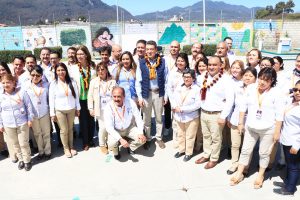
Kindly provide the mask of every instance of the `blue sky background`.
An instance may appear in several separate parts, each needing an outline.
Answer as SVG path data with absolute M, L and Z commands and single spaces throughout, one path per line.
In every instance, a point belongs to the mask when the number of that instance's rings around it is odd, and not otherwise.
M 116 1 L 120 2 L 118 4 L 127 10 L 133 15 L 137 15 L 146 13 L 150 12 L 161 11 L 171 8 L 175 6 L 184 7 L 192 5 L 197 2 L 200 2 L 196 0 L 194 0 L 103 0 L 101 1 L 109 5 L 115 5 Z M 268 5 L 272 5 L 274 7 L 279 1 L 283 1 L 287 2 L 287 0 L 267 0 L 269 1 L 263 0 L 223 0 L 223 2 L 225 2 L 229 4 L 239 5 L 243 5 L 250 8 L 252 7 L 259 6 L 264 7 Z M 295 12 L 300 12 L 300 4 L 299 0 L 293 0 L 296 5 L 294 9 Z

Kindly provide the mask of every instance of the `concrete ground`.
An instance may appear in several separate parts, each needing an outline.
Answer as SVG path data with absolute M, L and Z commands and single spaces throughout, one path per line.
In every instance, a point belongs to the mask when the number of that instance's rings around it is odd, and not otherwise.
M 285 199 L 289 198 L 294 199 L 300 199 L 300 192 L 296 192 L 295 197 L 283 197 L 273 194 L 273 181 L 281 181 L 280 176 L 284 176 L 284 171 L 280 172 L 273 170 L 267 174 L 266 179 L 262 188 L 258 190 L 253 189 L 253 183 L 256 176 L 256 164 L 252 165 L 251 175 L 238 185 L 233 187 L 229 185 L 230 176 L 226 175 L 226 171 L 230 165 L 230 161 L 223 158 L 226 153 L 222 151 L 222 158 L 219 164 L 215 168 L 208 170 L 204 169 L 204 165 L 197 165 L 193 162 L 202 155 L 196 155 L 188 162 L 182 162 L 183 157 L 176 159 L 173 155 L 177 152 L 173 147 L 172 141 L 166 143 L 166 149 L 161 149 L 153 143 L 150 150 L 147 151 L 142 148 L 137 150 L 137 154 L 130 157 L 125 149 L 120 150 L 122 157 L 120 161 L 116 161 L 112 155 L 104 155 L 100 153 L 99 147 L 92 148 L 88 151 L 82 151 L 79 138 L 75 139 L 76 146 L 79 151 L 78 155 L 69 159 L 63 156 L 63 150 L 53 143 L 53 156 L 51 160 L 47 161 L 38 162 L 35 156 L 33 159 L 33 166 L 32 171 L 18 170 L 17 165 L 12 163 L 9 159 L 4 159 L 0 161 L 0 200 L 87 200 L 100 199 L 115 200 L 119 199 L 124 200 L 192 200 L 208 198 L 215 200 L 233 200 L 237 199 L 250 200 L 256 199 L 263 200 Z

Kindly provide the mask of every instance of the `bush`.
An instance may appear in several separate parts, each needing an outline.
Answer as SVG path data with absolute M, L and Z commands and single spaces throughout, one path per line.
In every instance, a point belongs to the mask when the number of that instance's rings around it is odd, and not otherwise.
M 56 46 L 58 47 L 48 47 L 51 51 L 55 51 L 59 52 L 62 57 L 62 55 L 63 51 L 61 46 Z M 34 50 L 34 54 L 37 59 L 41 58 L 40 57 L 40 53 L 42 48 L 35 48 Z
M 71 46 L 75 44 L 84 45 L 86 42 L 86 35 L 84 30 L 82 29 L 71 29 L 67 30 L 61 31 L 60 36 L 61 40 L 61 44 L 64 46 Z
M 215 54 L 216 50 L 216 44 L 205 44 L 203 49 L 203 53 L 207 56 L 211 56 Z M 191 55 L 191 49 L 192 45 L 184 45 L 182 49 L 182 52 L 187 53 L 189 55 Z
M 27 55 L 32 54 L 32 52 L 28 50 L 4 50 L 0 51 L 0 61 L 8 63 L 11 63 L 12 62 L 14 57 L 17 56 L 21 56 L 25 57 Z

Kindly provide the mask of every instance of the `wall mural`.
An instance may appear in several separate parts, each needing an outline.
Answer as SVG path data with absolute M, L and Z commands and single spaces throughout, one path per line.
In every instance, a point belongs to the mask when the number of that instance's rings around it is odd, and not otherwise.
M 24 48 L 23 42 L 22 31 L 21 27 L 1 27 L 0 30 L 0 50 L 23 50 Z
M 187 35 L 185 31 L 181 25 L 177 25 L 174 23 L 170 24 L 172 25 L 166 27 L 162 32 L 159 32 L 159 39 L 158 44 L 161 45 L 165 45 L 170 44 L 173 40 L 177 40 L 180 43 L 185 43 L 186 41 L 186 35 Z
M 222 24 L 222 40 L 226 37 L 231 37 L 233 40 L 233 49 L 235 49 L 236 53 L 243 53 L 248 51 L 251 47 L 251 38 L 252 32 L 251 23 L 236 22 L 234 23 L 226 23 Z
M 209 44 L 217 44 L 221 39 L 221 28 L 219 24 L 206 24 L 205 29 L 205 35 L 206 43 Z M 204 42 L 204 27 L 202 23 L 192 23 L 190 24 L 191 34 L 191 43 L 200 42 Z
M 29 50 L 33 50 L 35 48 L 47 47 L 51 47 L 58 46 L 57 38 L 56 35 L 56 31 L 54 27 L 45 27 L 31 28 L 27 27 L 22 30 L 23 34 L 23 38 L 24 44 L 25 49 Z

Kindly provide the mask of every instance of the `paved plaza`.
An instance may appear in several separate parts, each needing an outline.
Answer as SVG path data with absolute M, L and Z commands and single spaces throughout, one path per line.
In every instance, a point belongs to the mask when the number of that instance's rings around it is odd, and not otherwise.
M 53 147 L 53 158 L 48 161 L 38 162 L 37 158 L 33 158 L 34 165 L 31 171 L 17 170 L 17 164 L 13 164 L 9 159 L 0 160 L 1 194 L 1 200 L 90 200 L 94 199 L 123 200 L 193 200 L 199 199 L 228 200 L 242 199 L 245 200 L 256 199 L 263 200 L 286 199 L 288 198 L 273 194 L 273 181 L 281 181 L 280 176 L 283 176 L 284 172 L 278 172 L 274 170 L 268 173 L 262 189 L 258 190 L 253 189 L 253 183 L 256 176 L 256 164 L 251 165 L 250 177 L 235 187 L 229 186 L 229 177 L 226 172 L 230 165 L 230 161 L 223 158 L 215 168 L 209 170 L 205 170 L 203 165 L 197 165 L 193 162 L 201 155 L 194 156 L 189 162 L 183 162 L 182 157 L 178 159 L 174 158 L 176 151 L 173 147 L 172 141 L 166 143 L 166 148 L 162 150 L 153 143 L 150 150 L 146 151 L 142 148 L 138 150 L 136 155 L 130 156 L 124 148 L 121 152 L 122 157 L 120 161 L 116 161 L 112 155 L 102 155 L 98 147 L 92 148 L 88 151 L 80 151 L 77 156 L 70 159 L 66 158 L 63 154 L 62 149 L 57 149 L 55 143 Z M 295 197 L 287 197 L 292 199 L 300 199 L 300 192 L 296 192 Z M 80 139 L 76 138 L 76 145 L 79 148 Z M 222 153 L 224 158 L 225 152 Z

